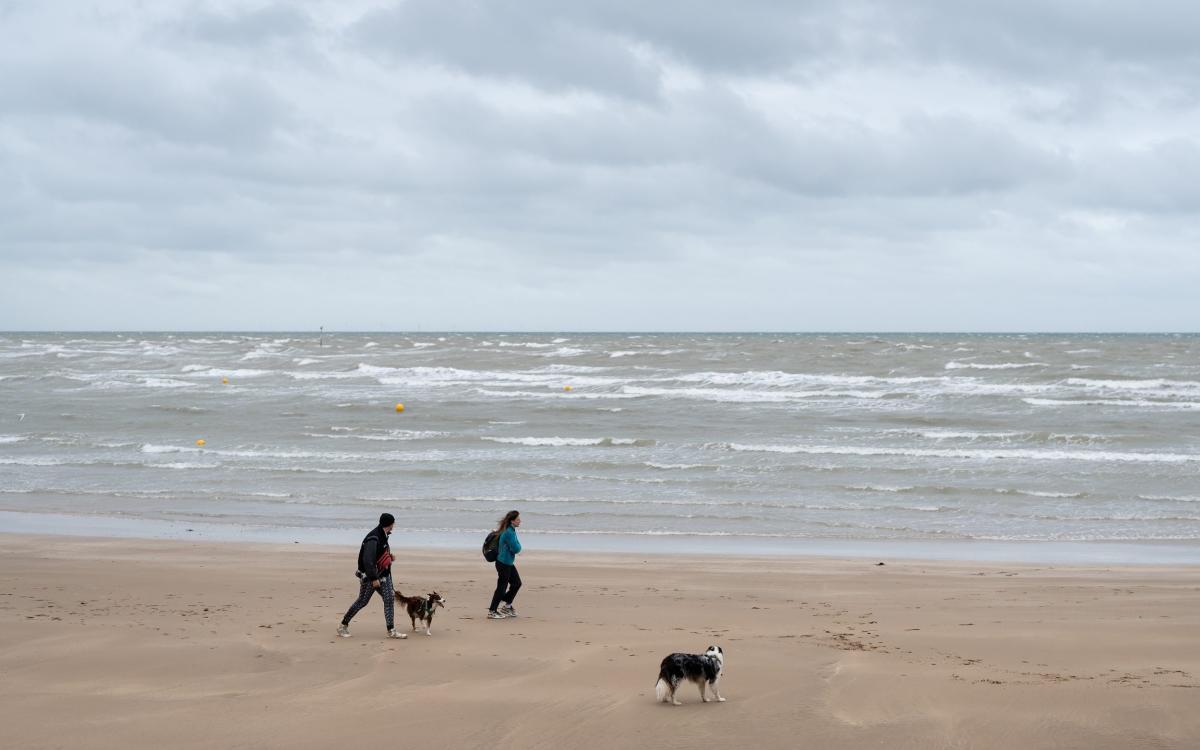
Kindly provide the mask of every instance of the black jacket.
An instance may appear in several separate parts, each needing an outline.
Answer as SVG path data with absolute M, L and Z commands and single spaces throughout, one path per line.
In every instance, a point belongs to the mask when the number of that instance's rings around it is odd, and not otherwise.
M 362 543 L 358 558 L 358 570 L 366 580 L 372 581 L 390 575 L 390 567 L 381 571 L 378 566 L 378 561 L 385 551 L 390 552 L 387 535 L 380 526 L 378 526 L 367 534 Z

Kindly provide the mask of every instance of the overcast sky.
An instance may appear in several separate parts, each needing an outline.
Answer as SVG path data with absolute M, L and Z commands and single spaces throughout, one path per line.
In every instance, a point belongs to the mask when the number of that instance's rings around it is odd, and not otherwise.
M 1200 330 L 1200 4 L 1193 0 L 1110 3 L 1070 0 L 763 1 L 606 0 L 238 2 L 0 0 L 0 329 L 618 330 Z

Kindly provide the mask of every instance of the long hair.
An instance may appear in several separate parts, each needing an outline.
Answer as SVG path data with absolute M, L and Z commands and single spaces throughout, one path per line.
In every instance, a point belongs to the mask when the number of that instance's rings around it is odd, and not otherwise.
M 519 517 L 519 511 L 515 510 L 510 510 L 500 521 L 497 530 L 498 533 L 502 533 L 511 526 L 514 520 Z

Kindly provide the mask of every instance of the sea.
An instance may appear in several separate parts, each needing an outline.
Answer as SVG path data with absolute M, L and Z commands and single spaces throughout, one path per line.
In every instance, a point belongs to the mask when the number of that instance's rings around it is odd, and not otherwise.
M 355 544 L 384 510 L 398 517 L 396 546 L 474 548 L 505 511 L 519 509 L 526 548 L 647 553 L 819 554 L 859 557 L 1127 563 L 1200 562 L 1200 336 L 1187 334 L 369 333 L 124 333 L 0 333 L 0 531 L 80 535 Z

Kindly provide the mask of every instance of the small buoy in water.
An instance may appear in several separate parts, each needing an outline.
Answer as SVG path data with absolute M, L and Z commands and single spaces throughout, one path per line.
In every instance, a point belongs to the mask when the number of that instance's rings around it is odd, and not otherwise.
M 229 382 L 228 378 L 222 378 L 222 383 L 224 384 L 228 384 Z
M 195 442 L 196 445 L 201 447 L 205 445 L 206 441 L 203 439 L 197 439 Z
M 563 386 L 563 390 L 568 392 L 572 390 L 572 386 L 568 385 Z
M 395 411 L 399 413 L 404 411 L 405 407 L 403 403 L 397 403 L 395 406 Z

